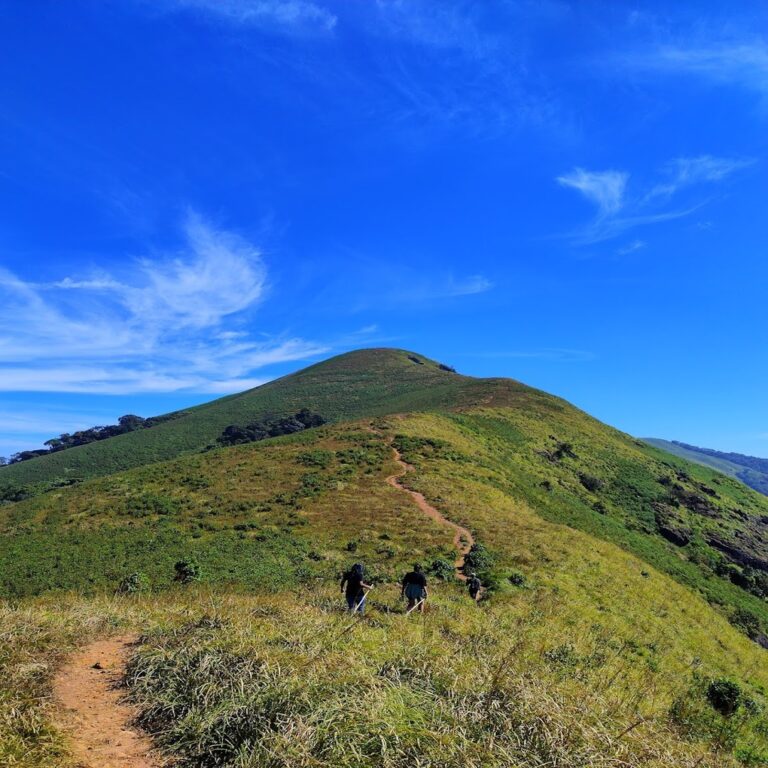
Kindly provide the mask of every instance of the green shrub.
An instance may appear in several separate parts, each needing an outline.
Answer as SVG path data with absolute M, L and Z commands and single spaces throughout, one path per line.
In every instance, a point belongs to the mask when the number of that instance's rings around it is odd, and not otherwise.
M 175 581 L 185 584 L 200 580 L 202 573 L 201 569 L 198 563 L 194 558 L 177 561 L 174 566 L 175 572 Z
M 707 688 L 706 697 L 710 705 L 718 712 L 726 717 L 730 717 L 735 714 L 742 702 L 743 696 L 742 690 L 739 684 L 734 681 L 727 678 L 718 678 L 710 682 Z
M 579 659 L 572 644 L 567 643 L 548 650 L 544 652 L 544 657 L 550 664 L 561 667 L 574 667 L 578 663 Z
M 122 579 L 119 584 L 117 590 L 118 594 L 134 594 L 139 592 L 146 591 L 149 587 L 149 581 L 144 573 L 138 572 L 133 572 Z
M 391 559 L 396 556 L 396 551 L 393 547 L 387 546 L 389 547 L 382 547 L 377 549 L 376 553 L 387 559 Z
M 730 618 L 731 623 L 753 639 L 757 638 L 761 633 L 761 626 L 760 619 L 752 612 L 742 608 L 737 608 Z
M 526 585 L 526 578 L 524 574 L 517 571 L 513 571 L 508 577 L 508 581 L 513 585 L 518 587 L 522 587 Z
M 439 558 L 435 558 L 427 569 L 428 572 L 437 578 L 444 581 L 451 581 L 455 579 L 455 568 L 454 564 L 447 560 Z
M 755 733 L 765 732 L 759 705 L 749 697 L 739 683 L 729 678 L 711 678 L 695 673 L 690 688 L 682 691 L 675 700 L 670 711 L 671 721 L 686 738 L 711 742 L 713 749 L 743 755 L 745 765 L 762 765 L 757 758 L 764 750 L 764 742 L 754 740 Z
M 151 492 L 146 492 L 128 499 L 125 504 L 125 514 L 135 517 L 144 517 L 154 515 L 171 515 L 179 511 L 179 504 L 175 499 L 162 495 Z
M 300 494 L 303 496 L 314 497 L 319 495 L 328 488 L 328 478 L 316 472 L 309 472 L 302 476 Z
M 601 479 L 585 473 L 579 473 L 579 479 L 583 487 L 592 493 L 595 493 L 601 489 L 604 484 Z
M 465 575 L 475 571 L 481 578 L 491 570 L 495 562 L 494 558 L 486 548 L 481 543 L 474 543 L 465 557 L 463 569 Z
M 298 455 L 296 460 L 300 465 L 325 469 L 329 467 L 333 461 L 334 457 L 334 453 L 330 450 L 318 449 L 305 452 Z
M 352 466 L 377 466 L 380 462 L 382 458 L 381 454 L 375 450 L 361 447 L 353 447 L 342 451 L 338 451 L 336 455 L 340 464 Z
M 768 763 L 768 751 L 763 750 L 753 746 L 748 745 L 743 747 L 739 747 L 734 750 L 734 755 L 738 761 L 748 768 L 764 768 Z
M 0 487 L 0 504 L 5 503 L 12 503 L 25 500 L 32 495 L 31 491 L 20 485 L 8 485 Z
M 430 438 L 415 437 L 406 435 L 398 434 L 393 441 L 393 445 L 407 460 L 411 461 L 418 457 L 424 457 L 445 458 L 450 447 L 449 443 L 443 440 Z

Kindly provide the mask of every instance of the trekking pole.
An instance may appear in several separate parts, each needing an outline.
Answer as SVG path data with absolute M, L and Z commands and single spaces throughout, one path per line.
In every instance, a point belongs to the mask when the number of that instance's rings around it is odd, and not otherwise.
M 425 602 L 425 598 L 423 598 L 417 602 L 414 606 L 407 610 L 405 615 L 407 616 L 417 608 Z
M 356 618 L 352 623 L 348 626 L 337 636 L 328 643 L 328 645 L 334 643 L 342 637 L 355 626 L 359 623 Z M 364 602 L 367 596 L 368 591 L 374 587 L 370 587 L 366 590 L 364 590 L 364 595 L 360 600 L 354 607 L 352 611 L 353 614 L 357 612 L 359 608 Z
M 316 659 L 333 644 L 339 640 L 351 630 L 359 624 L 356 618 L 338 634 L 328 641 L 323 643 L 319 649 L 313 654 L 307 658 L 302 666 L 305 666 Z M 372 586 L 364 590 L 364 594 L 360 601 L 356 604 L 352 610 L 354 614 L 366 599 L 367 593 L 374 587 Z
M 363 590 L 363 595 L 358 603 L 353 607 L 352 612 L 353 614 L 356 613 L 366 600 L 368 592 L 374 587 L 372 586 L 368 587 Z

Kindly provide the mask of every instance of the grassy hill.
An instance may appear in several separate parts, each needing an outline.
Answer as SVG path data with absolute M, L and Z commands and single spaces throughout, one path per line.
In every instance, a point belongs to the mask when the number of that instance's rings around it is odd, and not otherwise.
M 342 355 L 240 394 L 225 397 L 180 413 L 176 417 L 149 429 L 129 433 L 0 468 L 0 488 L 21 486 L 37 491 L 171 458 L 186 453 L 198 451 L 215 442 L 229 424 L 241 424 L 271 416 L 286 416 L 306 407 L 332 422 L 392 413 L 450 407 L 480 399 L 492 382 L 461 376 L 420 355 L 400 350 L 370 349 Z M 522 384 L 520 391 L 529 391 Z
M 764 713 L 768 683 L 765 643 L 768 613 L 761 577 L 768 568 L 768 500 L 730 477 L 647 445 L 600 423 L 563 401 L 509 380 L 463 378 L 406 351 L 372 350 L 346 355 L 266 386 L 286 413 L 308 406 L 336 420 L 323 427 L 251 444 L 202 452 L 189 446 L 172 458 L 51 490 L 0 508 L 0 627 L 0 662 L 10 670 L 0 685 L 0 764 L 70 766 L 60 733 L 49 729 L 45 706 L 48 681 L 59 654 L 87 636 L 125 625 L 145 634 L 128 673 L 129 691 L 159 742 L 188 766 L 593 766 L 727 766 L 768 764 L 768 733 Z M 488 591 L 480 606 L 470 603 L 450 574 L 452 531 L 422 514 L 409 495 L 385 482 L 396 470 L 393 445 L 413 468 L 404 481 L 448 517 L 470 529 L 480 545 L 475 562 Z M 352 560 L 362 560 L 376 585 L 366 620 L 349 628 L 332 584 Z M 424 620 L 401 615 L 396 579 L 416 559 L 427 565 L 434 594 Z M 174 585 L 174 563 L 182 560 L 200 567 L 201 585 Z M 737 709 L 727 715 L 713 707 L 712 689 L 738 691 Z M 103 597 L 132 573 L 146 589 L 133 596 Z M 88 447 L 116 454 L 128 435 Z M 28 462 L 46 472 L 56 455 Z M 259 401 L 263 387 L 241 396 Z M 220 409 L 236 397 L 210 405 Z
M 729 453 L 706 449 L 676 441 L 670 441 L 654 438 L 643 438 L 647 443 L 692 462 L 712 467 L 723 473 L 739 479 L 750 487 L 764 495 L 768 495 L 768 460 L 736 453 Z

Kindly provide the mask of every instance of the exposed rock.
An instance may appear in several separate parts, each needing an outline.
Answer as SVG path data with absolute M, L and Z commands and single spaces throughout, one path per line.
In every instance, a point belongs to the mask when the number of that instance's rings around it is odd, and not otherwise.
M 655 513 L 656 528 L 659 534 L 672 543 L 681 547 L 686 545 L 693 539 L 693 532 L 680 521 L 675 515 L 674 508 L 658 503 L 653 505 Z
M 689 530 L 682 528 L 677 528 L 664 524 L 657 524 L 657 528 L 660 534 L 666 539 L 677 546 L 681 547 L 687 545 L 691 540 L 691 533 Z
M 743 550 L 737 542 L 726 540 L 718 534 L 710 533 L 707 537 L 707 541 L 711 546 L 727 555 L 731 560 L 742 565 L 746 565 L 759 570 L 768 571 L 768 559 Z
M 710 518 L 716 519 L 722 516 L 720 510 L 711 503 L 707 498 L 685 488 L 679 484 L 674 484 L 671 489 L 671 501 L 683 506 L 695 513 Z

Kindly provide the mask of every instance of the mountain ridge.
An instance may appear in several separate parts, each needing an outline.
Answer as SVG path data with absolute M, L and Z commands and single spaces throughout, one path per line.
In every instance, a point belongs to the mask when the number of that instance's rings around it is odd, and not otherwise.
M 726 474 L 736 478 L 763 495 L 768 495 L 768 459 L 761 458 L 734 452 L 725 452 L 697 446 L 676 440 L 670 441 L 658 438 L 642 438 L 646 442 L 668 452 L 694 462 L 712 467 Z

